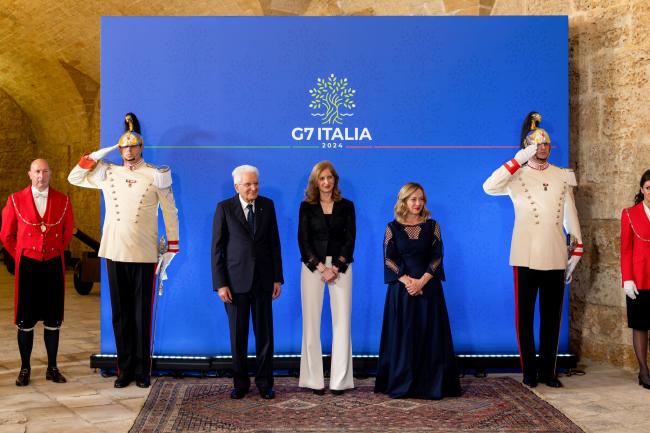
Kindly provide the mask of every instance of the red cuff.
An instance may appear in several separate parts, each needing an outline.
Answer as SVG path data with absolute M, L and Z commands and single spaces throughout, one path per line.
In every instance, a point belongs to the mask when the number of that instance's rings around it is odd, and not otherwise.
M 516 159 L 515 160 L 514 158 L 507 162 L 503 165 L 510 173 L 512 176 L 521 166 Z
M 583 244 L 578 244 L 574 250 L 571 255 L 574 256 L 582 256 L 584 251 L 583 246 Z
M 179 241 L 168 241 L 168 252 L 178 253 L 179 251 Z
M 97 162 L 93 160 L 88 157 L 89 154 L 84 154 L 81 158 L 78 164 L 81 168 L 86 169 L 93 169 L 97 163 Z

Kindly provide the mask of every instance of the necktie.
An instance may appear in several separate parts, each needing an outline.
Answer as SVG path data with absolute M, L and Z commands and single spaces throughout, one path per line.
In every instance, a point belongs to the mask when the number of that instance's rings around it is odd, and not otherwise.
M 253 206 L 252 204 L 248 204 L 246 208 L 247 208 L 248 212 L 247 216 L 247 220 L 251 234 L 254 234 L 255 228 L 255 224 L 254 220 L 255 218 L 253 210 Z

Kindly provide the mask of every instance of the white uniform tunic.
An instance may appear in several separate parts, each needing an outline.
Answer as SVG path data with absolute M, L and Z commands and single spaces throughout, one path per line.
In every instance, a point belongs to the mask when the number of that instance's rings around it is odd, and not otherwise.
M 526 165 L 520 168 L 516 160 L 511 160 L 496 170 L 483 184 L 484 191 L 490 195 L 509 195 L 513 203 L 515 212 L 515 220 L 511 242 L 510 265 L 539 270 L 555 270 L 566 269 L 568 254 L 566 239 L 563 228 L 577 239 L 578 244 L 582 245 L 582 240 L 578 217 L 573 195 L 572 187 L 577 185 L 572 171 L 551 165 L 543 170 L 534 169 Z
M 121 165 L 115 165 L 101 160 L 92 168 L 86 168 L 76 165 L 69 174 L 68 180 L 71 184 L 82 187 L 101 189 L 105 199 L 105 215 L 100 248 L 98 255 L 114 261 L 142 263 L 156 263 L 158 259 L 158 206 L 162 210 L 170 252 L 178 252 L 179 225 L 177 211 L 171 187 L 172 182 L 170 170 L 157 168 L 142 161 L 131 168 Z M 87 161 L 83 157 L 81 163 L 85 166 Z

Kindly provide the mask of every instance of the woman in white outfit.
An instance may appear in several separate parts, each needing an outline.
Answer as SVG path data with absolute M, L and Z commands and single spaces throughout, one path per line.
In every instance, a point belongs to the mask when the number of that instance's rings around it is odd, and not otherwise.
M 305 193 L 305 198 L 300 207 L 299 216 L 298 238 L 302 261 L 301 282 L 301 291 L 303 326 L 302 347 L 299 386 L 312 389 L 315 394 L 321 395 L 325 393 L 320 332 L 325 283 L 329 287 L 332 322 L 332 349 L 329 388 L 336 396 L 354 387 L 351 339 L 351 314 L 352 264 L 356 230 L 354 204 L 342 197 L 338 186 L 340 178 L 330 161 L 322 161 L 313 166 Z

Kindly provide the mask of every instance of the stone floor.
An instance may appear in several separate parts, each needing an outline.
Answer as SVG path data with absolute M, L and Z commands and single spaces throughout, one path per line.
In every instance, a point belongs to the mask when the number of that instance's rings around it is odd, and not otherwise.
M 32 363 L 32 381 L 28 387 L 20 388 L 13 385 L 20 366 L 16 340 L 16 332 L 13 323 L 13 279 L 0 264 L 0 347 L 6 348 L 0 352 L 0 433 L 53 433 L 128 432 L 149 391 L 132 386 L 119 390 L 113 388 L 113 380 L 103 378 L 89 367 L 89 355 L 99 350 L 99 297 L 97 285 L 89 296 L 79 296 L 72 287 L 72 275 L 67 276 L 66 310 L 59 354 L 59 367 L 68 379 L 68 384 L 54 384 L 45 380 L 46 355 L 42 341 L 42 326 L 37 326 Z M 564 388 L 555 390 L 541 385 L 535 389 L 536 393 L 559 409 L 588 433 L 650 433 L 650 391 L 637 386 L 634 373 L 613 367 L 588 362 L 580 366 L 588 374 L 563 378 Z

